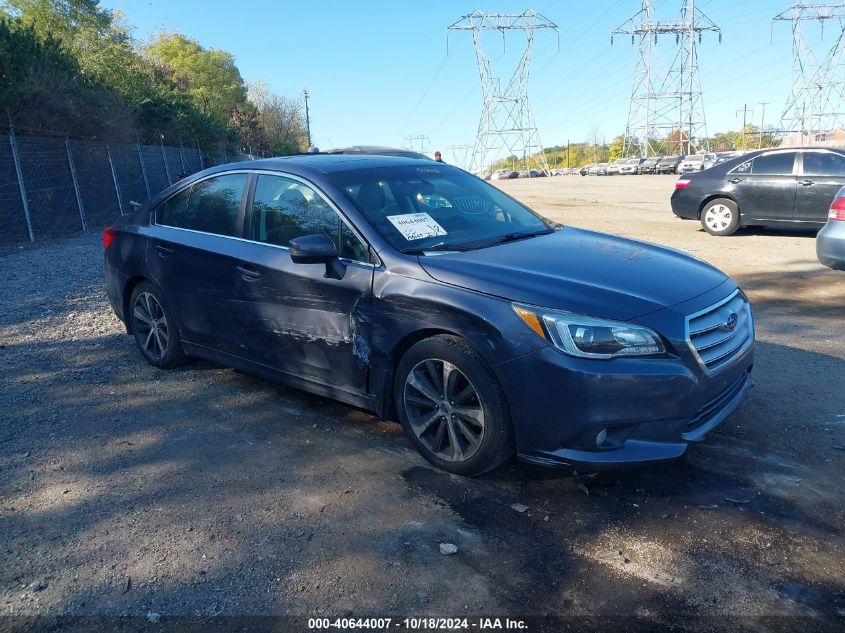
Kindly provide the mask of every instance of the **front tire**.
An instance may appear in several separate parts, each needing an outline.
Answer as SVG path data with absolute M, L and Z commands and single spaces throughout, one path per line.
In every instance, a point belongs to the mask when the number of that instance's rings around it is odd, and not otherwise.
M 705 231 L 714 236 L 727 236 L 736 232 L 739 227 L 740 217 L 738 206 L 734 201 L 727 199 L 716 199 L 711 201 L 702 209 L 700 217 L 701 224 Z
M 399 419 L 411 441 L 424 458 L 437 467 L 457 475 L 476 476 L 493 469 L 508 459 L 513 451 L 510 411 L 500 384 L 490 368 L 477 351 L 464 340 L 456 336 L 438 335 L 417 343 L 406 352 L 397 368 L 394 393 Z
M 129 305 L 132 332 L 140 352 L 151 365 L 162 369 L 174 367 L 185 360 L 178 328 L 174 314 L 160 289 L 147 280 L 138 284 L 133 290 Z

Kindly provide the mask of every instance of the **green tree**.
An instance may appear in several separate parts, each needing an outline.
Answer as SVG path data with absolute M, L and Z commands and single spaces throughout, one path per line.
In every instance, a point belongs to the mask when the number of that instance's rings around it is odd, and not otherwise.
M 623 157 L 623 152 L 625 148 L 625 138 L 623 135 L 619 135 L 614 138 L 609 147 L 608 152 L 608 160 L 611 162 Z
M 147 56 L 161 66 L 202 111 L 228 125 L 233 115 L 246 104 L 246 88 L 232 55 L 226 51 L 204 48 L 198 42 L 178 33 L 160 32 L 146 49 Z
M 72 51 L 79 46 L 84 46 L 85 42 L 80 41 L 80 35 L 87 34 L 95 37 L 104 35 L 111 25 L 112 17 L 111 12 L 100 7 L 98 0 L 3 0 L 2 4 L 8 7 L 10 15 L 18 18 L 23 26 L 32 27 L 41 38 L 50 36 Z
M 302 105 L 300 101 L 285 97 L 272 92 L 264 81 L 260 81 L 248 86 L 248 97 L 250 102 L 255 108 L 257 112 L 256 120 L 260 127 L 263 137 L 263 150 L 273 155 L 284 155 L 303 151 L 307 142 L 306 127 Z

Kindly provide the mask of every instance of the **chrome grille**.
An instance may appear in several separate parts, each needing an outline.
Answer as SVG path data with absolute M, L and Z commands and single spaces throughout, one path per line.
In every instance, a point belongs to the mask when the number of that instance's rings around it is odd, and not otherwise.
M 733 294 L 713 306 L 687 317 L 687 340 L 691 348 L 708 372 L 714 372 L 729 363 L 732 358 L 743 351 L 754 341 L 753 319 L 750 305 L 742 293 L 737 289 Z

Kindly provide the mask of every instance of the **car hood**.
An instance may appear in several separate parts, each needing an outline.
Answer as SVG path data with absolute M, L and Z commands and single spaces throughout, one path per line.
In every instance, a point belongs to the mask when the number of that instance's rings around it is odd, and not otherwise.
M 710 265 L 680 251 L 610 235 L 565 226 L 555 233 L 465 252 L 420 256 L 420 264 L 431 277 L 442 282 L 518 302 L 613 319 L 628 320 L 689 300 L 718 286 L 728 279 L 726 275 Z

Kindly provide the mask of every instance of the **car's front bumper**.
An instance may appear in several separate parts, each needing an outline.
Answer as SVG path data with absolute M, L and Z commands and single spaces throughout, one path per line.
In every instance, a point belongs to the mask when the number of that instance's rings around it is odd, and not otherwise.
M 519 457 L 527 461 L 550 466 L 567 467 L 585 471 L 611 469 L 678 458 L 683 455 L 689 442 L 700 440 L 738 408 L 752 387 L 753 344 L 749 346 L 718 373 L 709 376 L 698 367 L 690 368 L 686 349 L 682 357 L 652 358 L 620 358 L 608 361 L 573 358 L 549 346 L 496 366 L 510 405 Z M 606 430 L 608 441 L 599 448 L 594 442 L 601 430 Z
M 816 236 L 816 249 L 819 262 L 831 268 L 838 270 L 845 270 L 845 222 L 841 221 L 828 221 Z

